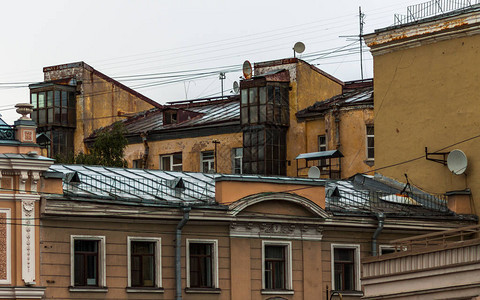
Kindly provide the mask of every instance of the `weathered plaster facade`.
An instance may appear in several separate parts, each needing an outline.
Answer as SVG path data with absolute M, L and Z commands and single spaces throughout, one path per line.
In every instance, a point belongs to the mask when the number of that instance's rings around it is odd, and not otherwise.
M 400 26 L 378 30 L 374 33 L 366 35 L 365 40 L 371 51 L 374 58 L 375 126 L 375 159 L 376 169 L 381 168 L 381 173 L 399 180 L 404 180 L 404 173 L 417 186 L 432 193 L 444 193 L 449 191 L 470 189 L 473 198 L 475 213 L 480 213 L 480 174 L 478 167 L 480 160 L 477 154 L 480 147 L 478 136 L 479 114 L 478 105 L 480 97 L 476 90 L 480 76 L 479 68 L 480 62 L 480 11 L 478 7 L 451 13 Z M 464 175 L 455 175 L 445 166 L 425 159 L 425 147 L 430 152 L 449 152 L 455 149 L 461 149 L 468 158 L 468 167 Z

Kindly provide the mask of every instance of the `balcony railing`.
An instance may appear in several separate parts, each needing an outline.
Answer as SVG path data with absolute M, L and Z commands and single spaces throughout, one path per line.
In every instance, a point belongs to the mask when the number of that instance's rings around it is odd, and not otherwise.
M 15 129 L 7 125 L 1 125 L 0 128 L 0 140 L 15 140 Z

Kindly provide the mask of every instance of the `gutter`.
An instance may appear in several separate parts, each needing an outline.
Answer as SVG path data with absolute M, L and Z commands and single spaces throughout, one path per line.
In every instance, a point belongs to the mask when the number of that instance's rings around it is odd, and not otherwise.
M 189 219 L 189 213 L 191 209 L 190 207 L 185 207 L 181 210 L 183 210 L 183 215 L 182 219 L 178 224 L 176 228 L 175 251 L 175 270 L 176 292 L 176 300 L 182 300 L 182 293 L 181 270 L 181 236 L 183 227 L 185 226 Z
M 382 214 L 381 212 L 376 214 L 378 221 L 378 226 L 372 237 L 371 248 L 372 246 L 372 256 L 376 256 L 378 255 L 377 250 L 377 238 L 381 232 L 383 230 L 385 217 L 383 213 Z

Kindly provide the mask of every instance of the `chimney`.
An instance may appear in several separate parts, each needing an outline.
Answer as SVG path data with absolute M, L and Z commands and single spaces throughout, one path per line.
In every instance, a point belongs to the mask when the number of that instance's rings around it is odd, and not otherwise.
M 22 143 L 32 144 L 36 144 L 36 129 L 37 127 L 35 122 L 29 117 L 27 115 L 31 114 L 32 112 L 33 105 L 29 103 L 19 103 L 14 106 L 17 108 L 16 112 L 22 115 L 18 120 L 14 122 L 16 133 L 16 139 Z
M 472 204 L 471 203 L 471 193 L 470 189 L 465 189 L 467 190 L 452 191 L 445 193 L 448 197 L 448 208 L 457 214 L 473 214 Z

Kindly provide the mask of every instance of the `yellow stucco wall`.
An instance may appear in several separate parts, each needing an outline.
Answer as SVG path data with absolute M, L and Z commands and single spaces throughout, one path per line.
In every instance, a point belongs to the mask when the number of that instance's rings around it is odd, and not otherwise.
M 117 117 L 119 111 L 130 113 L 144 111 L 153 108 L 152 105 L 127 91 L 85 69 L 83 78 L 81 94 L 77 96 L 77 125 L 74 137 L 74 148 L 76 153 L 86 150 L 82 140 L 92 134 L 94 130 L 111 124 L 125 118 Z
M 196 172 L 200 172 L 200 166 L 201 152 L 206 151 L 214 150 L 215 146 L 212 141 L 217 140 L 221 143 L 217 145 L 217 160 L 218 164 L 217 169 L 217 173 L 232 173 L 232 148 L 242 147 L 243 143 L 242 132 L 235 133 L 198 137 L 159 141 L 152 141 L 148 142 L 149 148 L 149 154 L 147 164 L 148 169 L 160 169 L 160 156 L 170 154 L 182 152 L 182 157 L 183 171 Z M 145 148 L 143 144 L 129 144 L 125 151 L 125 158 L 128 162 L 131 168 L 133 160 L 139 159 L 143 158 Z
M 374 57 L 375 127 L 375 156 L 376 168 L 382 168 L 380 173 L 404 181 L 406 172 L 411 183 L 431 193 L 442 193 L 453 190 L 471 188 L 477 214 L 480 210 L 480 178 L 478 149 L 480 149 L 480 139 L 474 137 L 478 136 L 479 113 L 478 106 L 480 95 L 476 88 L 480 79 L 479 67 L 480 63 L 480 36 L 476 35 L 431 43 L 412 48 L 404 49 Z M 452 175 L 446 166 L 425 159 L 425 146 L 430 153 L 435 151 L 448 152 L 456 148 L 464 151 L 470 162 L 465 175 Z
M 290 126 L 287 132 L 287 162 L 290 161 L 290 165 L 287 164 L 287 176 L 296 176 L 296 168 L 295 157 L 302 153 L 308 152 L 307 147 L 310 143 L 307 136 L 310 135 L 304 122 L 297 122 L 295 115 L 297 112 L 312 105 L 317 101 L 321 101 L 342 93 L 342 85 L 323 75 L 314 70 L 307 63 L 299 62 L 296 69 L 296 81 L 291 81 L 291 90 L 289 94 L 290 108 Z

